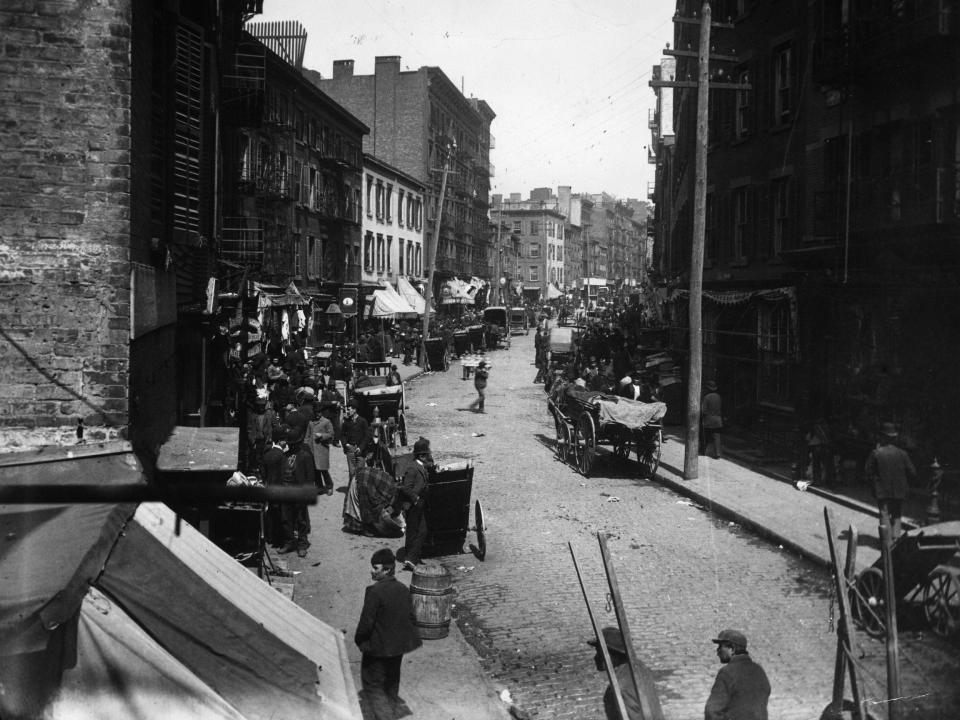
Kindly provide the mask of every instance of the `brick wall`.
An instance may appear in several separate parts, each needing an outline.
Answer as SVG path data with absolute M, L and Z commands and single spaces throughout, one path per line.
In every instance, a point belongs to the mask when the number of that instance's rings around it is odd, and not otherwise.
M 0 452 L 54 442 L 73 442 L 78 419 L 84 419 L 88 440 L 120 436 L 128 420 L 129 333 L 130 93 L 130 0 L 101 0 L 97 3 L 55 2 L 51 0 L 5 0 L 0 6 L 0 199 L 0 388 Z

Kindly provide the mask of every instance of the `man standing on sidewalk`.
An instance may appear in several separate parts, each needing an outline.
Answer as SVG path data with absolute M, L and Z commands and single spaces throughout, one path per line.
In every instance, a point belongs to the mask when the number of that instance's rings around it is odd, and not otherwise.
M 404 547 L 398 552 L 398 559 L 402 561 L 405 569 L 413 570 L 420 561 L 423 547 L 428 531 L 424 508 L 425 495 L 427 491 L 428 474 L 427 465 L 432 462 L 429 440 L 422 437 L 414 443 L 414 462 L 408 466 L 397 489 L 397 502 L 401 503 L 406 521 L 406 530 Z
M 705 707 L 705 720 L 768 720 L 767 706 L 771 690 L 767 676 L 762 667 L 751 659 L 747 651 L 747 639 L 742 632 L 728 629 L 721 632 L 713 641 L 717 646 L 716 653 L 723 666 L 718 673 Z
M 716 381 L 710 380 L 705 384 L 706 393 L 703 398 L 701 408 L 701 423 L 703 434 L 703 452 L 707 455 L 717 459 L 722 458 L 722 450 L 720 434 L 723 427 L 722 406 L 721 397 L 718 392 L 718 387 Z
M 397 712 L 402 706 L 399 691 L 403 655 L 420 647 L 422 643 L 414 624 L 414 613 L 408 587 L 395 578 L 395 557 L 391 550 L 384 548 L 375 552 L 371 559 L 371 574 L 374 584 L 366 588 L 363 607 L 355 634 L 355 642 L 362 653 L 361 680 L 364 692 L 370 703 L 375 720 L 392 720 L 401 715 Z
M 916 470 L 907 453 L 894 444 L 898 434 L 894 423 L 882 423 L 878 446 L 872 450 L 865 463 L 865 476 L 873 483 L 875 496 L 880 509 L 887 509 L 891 523 L 891 541 L 897 540 L 901 533 L 902 502 L 907 497 L 910 480 L 916 478 Z

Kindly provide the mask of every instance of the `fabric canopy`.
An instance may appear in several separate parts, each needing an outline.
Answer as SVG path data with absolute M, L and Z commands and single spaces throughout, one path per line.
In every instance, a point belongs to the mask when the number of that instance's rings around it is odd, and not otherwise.
M 0 524 L 7 534 L 0 569 L 0 716 L 103 720 L 205 718 L 262 718 L 356 720 L 362 719 L 342 633 L 313 617 L 210 542 L 186 522 L 178 525 L 174 512 L 161 503 L 99 504 L 0 505 Z M 138 464 L 127 443 L 113 443 L 122 449 L 83 446 L 45 453 L 19 453 L 28 459 L 0 458 L 0 484 L 126 484 L 144 481 Z
M 563 297 L 563 292 L 552 282 L 547 285 L 546 296 L 547 300 L 557 299 Z
M 397 280 L 397 288 L 399 293 L 415 311 L 419 315 L 423 315 L 426 307 L 426 302 L 424 298 L 409 281 L 402 277 Z M 431 308 L 431 312 L 434 312 L 434 308 Z
M 384 289 L 378 289 L 373 292 L 372 296 L 372 301 L 368 306 L 366 317 L 371 318 L 392 318 L 398 315 L 408 314 L 412 312 L 410 307 L 396 294 L 392 295 Z
M 399 308 L 403 308 L 403 310 L 398 310 L 396 315 L 404 317 L 412 317 L 418 313 L 415 309 L 389 282 L 384 280 L 381 283 L 385 292 L 391 297 L 391 301 Z
M 258 298 L 258 309 L 262 309 L 270 307 L 283 307 L 309 305 L 310 301 L 309 297 L 302 295 L 296 285 L 292 282 L 282 291 L 278 291 L 280 288 L 268 286 L 253 282 L 254 290 Z
M 444 283 L 441 289 L 441 304 L 447 305 L 451 304 L 470 305 L 474 304 L 474 296 L 477 290 L 469 284 L 457 278 L 452 278 Z

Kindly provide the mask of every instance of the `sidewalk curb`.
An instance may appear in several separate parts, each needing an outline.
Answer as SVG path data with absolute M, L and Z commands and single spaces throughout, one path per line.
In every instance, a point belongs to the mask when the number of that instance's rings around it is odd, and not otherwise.
M 713 500 L 684 484 L 682 477 L 682 471 L 662 461 L 655 479 L 679 494 L 689 498 L 695 500 L 709 511 L 730 519 L 760 536 L 772 541 L 796 554 L 827 568 L 831 566 L 829 558 L 817 553 L 812 552 L 756 521 L 727 506 Z M 667 469 L 679 479 L 674 479 L 661 474 L 662 469 Z

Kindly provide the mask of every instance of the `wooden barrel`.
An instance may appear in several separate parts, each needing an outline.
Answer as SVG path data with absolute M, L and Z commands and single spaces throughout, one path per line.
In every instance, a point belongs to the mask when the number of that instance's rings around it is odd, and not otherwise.
M 440 564 L 418 564 L 413 573 L 410 589 L 415 618 L 415 624 L 422 639 L 438 639 L 446 637 L 449 632 L 453 594 L 450 575 L 447 569 Z

